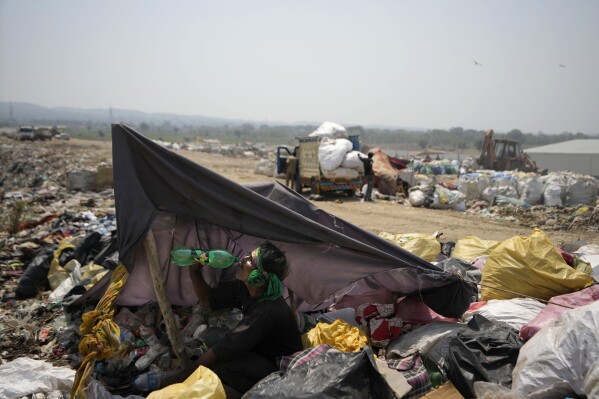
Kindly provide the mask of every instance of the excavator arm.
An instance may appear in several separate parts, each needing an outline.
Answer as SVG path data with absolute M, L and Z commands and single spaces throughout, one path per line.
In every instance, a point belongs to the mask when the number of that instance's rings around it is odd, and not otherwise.
M 495 151 L 494 147 L 493 138 L 494 133 L 493 129 L 489 129 L 485 134 L 484 142 L 482 147 L 480 156 L 477 161 L 480 166 L 486 169 L 493 169 L 495 161 Z

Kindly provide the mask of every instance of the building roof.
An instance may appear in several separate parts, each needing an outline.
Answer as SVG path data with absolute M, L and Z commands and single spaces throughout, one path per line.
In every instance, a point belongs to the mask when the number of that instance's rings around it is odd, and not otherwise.
M 578 139 L 569 141 L 563 142 L 527 149 L 523 151 L 530 154 L 550 153 L 559 154 L 599 154 L 599 139 Z

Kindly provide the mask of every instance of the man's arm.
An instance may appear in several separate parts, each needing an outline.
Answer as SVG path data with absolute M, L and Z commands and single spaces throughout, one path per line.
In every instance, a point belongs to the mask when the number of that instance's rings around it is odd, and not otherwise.
M 194 265 L 189 267 L 189 271 L 195 293 L 199 300 L 199 303 L 206 309 L 210 310 L 209 296 L 211 288 L 208 285 L 203 278 L 200 265 Z
M 190 372 L 196 369 L 200 366 L 208 367 L 209 368 L 216 363 L 218 359 L 216 354 L 215 353 L 212 349 L 213 348 L 209 348 L 208 350 L 201 355 L 199 359 L 195 360 L 189 368 Z

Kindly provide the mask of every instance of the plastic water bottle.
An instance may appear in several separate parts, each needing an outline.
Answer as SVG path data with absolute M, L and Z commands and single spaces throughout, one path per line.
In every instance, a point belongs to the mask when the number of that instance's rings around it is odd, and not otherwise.
M 177 247 L 171 253 L 171 262 L 176 265 L 181 266 L 192 266 L 195 260 L 196 261 L 214 268 L 227 268 L 239 261 L 239 259 L 227 251 L 218 249 L 206 251 L 189 247 Z
M 168 351 L 168 347 L 166 347 L 160 344 L 156 344 L 149 349 L 146 354 L 142 356 L 135 362 L 135 366 L 138 370 L 142 371 L 149 367 L 156 358 L 161 355 Z

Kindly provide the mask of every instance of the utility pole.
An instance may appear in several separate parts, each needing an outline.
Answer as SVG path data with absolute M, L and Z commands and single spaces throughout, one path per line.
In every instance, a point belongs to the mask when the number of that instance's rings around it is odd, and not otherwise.
M 9 104 L 9 122 L 11 125 L 16 123 L 14 116 L 13 104 L 11 101 Z

